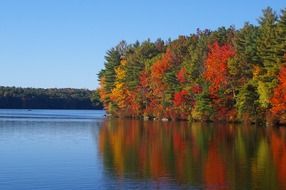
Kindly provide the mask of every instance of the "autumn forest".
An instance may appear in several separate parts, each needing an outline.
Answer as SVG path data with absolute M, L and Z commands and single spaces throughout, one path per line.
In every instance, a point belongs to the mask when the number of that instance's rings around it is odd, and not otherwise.
M 184 120 L 242 122 L 260 124 L 286 124 L 286 8 L 277 13 L 269 7 L 263 10 L 256 26 L 247 22 L 242 28 L 237 29 L 233 26 L 227 27 L 221 27 L 215 30 L 203 30 L 197 29 L 196 33 L 185 36 L 180 36 L 176 39 L 166 41 L 159 39 L 153 42 L 149 40 L 127 44 L 124 40 L 105 54 L 105 67 L 99 74 L 100 87 L 99 91 L 100 97 L 108 113 L 114 116 L 154 119 Z

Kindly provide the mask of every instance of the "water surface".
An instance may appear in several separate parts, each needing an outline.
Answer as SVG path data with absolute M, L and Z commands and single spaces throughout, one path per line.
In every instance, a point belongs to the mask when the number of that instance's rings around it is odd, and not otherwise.
M 104 119 L 104 111 L 44 110 L 0 110 L 0 189 L 111 189 L 286 189 L 286 128 L 267 128 L 237 125 L 203 125 L 198 123 L 190 124 L 183 122 L 138 121 L 134 120 Z

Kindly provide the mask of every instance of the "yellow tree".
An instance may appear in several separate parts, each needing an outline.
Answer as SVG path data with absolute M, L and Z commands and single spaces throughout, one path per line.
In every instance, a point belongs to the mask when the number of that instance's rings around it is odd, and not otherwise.
M 115 80 L 115 87 L 112 89 L 110 97 L 111 101 L 113 101 L 117 106 L 120 110 L 122 110 L 126 109 L 127 105 L 128 92 L 125 86 L 126 71 L 125 67 L 126 67 L 127 62 L 123 57 L 120 62 L 120 64 L 115 70 L 116 75 Z

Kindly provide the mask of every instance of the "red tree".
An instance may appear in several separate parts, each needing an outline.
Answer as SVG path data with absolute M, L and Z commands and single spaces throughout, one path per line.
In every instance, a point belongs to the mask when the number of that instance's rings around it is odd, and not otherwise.
M 272 107 L 271 112 L 277 115 L 285 113 L 286 109 L 286 67 L 285 65 L 281 67 L 280 70 L 279 77 L 278 75 L 279 82 L 278 86 L 274 89 L 274 94 L 272 98 L 271 99 Z
M 185 90 L 182 90 L 182 91 L 175 93 L 174 98 L 174 102 L 175 106 L 179 106 L 183 103 L 185 102 L 185 96 L 189 93 Z
M 235 55 L 235 51 L 234 50 L 230 45 L 226 44 L 221 46 L 216 42 L 211 46 L 209 48 L 209 52 L 206 60 L 204 66 L 205 66 L 204 77 L 207 81 L 209 81 L 211 85 L 209 89 L 212 94 L 216 93 L 221 89 L 225 88 L 227 84 L 228 73 L 227 72 L 227 63 L 229 59 Z
M 153 113 L 156 117 L 160 117 L 164 115 L 166 111 L 162 103 L 165 92 L 166 89 L 168 84 L 163 80 L 164 76 L 168 69 L 170 69 L 170 68 L 173 63 L 174 56 L 173 55 L 172 51 L 168 48 L 166 52 L 162 57 L 162 58 L 158 60 L 152 65 L 151 70 L 151 77 L 150 84 L 152 95 L 151 102 L 149 103 L 152 108 L 153 112 Z
M 226 92 L 227 88 L 229 88 L 228 77 L 229 79 L 227 68 L 227 63 L 229 59 L 235 55 L 235 51 L 234 51 L 233 47 L 228 44 L 225 44 L 221 46 L 216 42 L 211 46 L 209 48 L 209 52 L 206 60 L 204 64 L 205 70 L 203 75 L 206 81 L 208 81 L 210 85 L 209 89 L 210 95 L 212 99 L 212 104 L 216 111 L 216 118 L 219 120 L 223 120 L 234 119 L 233 115 L 235 114 L 235 110 L 231 107 L 231 103 L 233 98 L 233 96 L 227 93 L 222 96 L 218 91 Z
M 151 69 L 151 75 L 153 79 L 157 80 L 161 80 L 163 75 L 165 74 L 166 70 L 168 70 L 173 61 L 173 55 L 170 49 L 167 49 L 167 50 L 163 57 L 154 63 Z
M 186 68 L 184 67 L 183 66 L 177 74 L 177 78 L 180 83 L 182 83 L 186 82 L 185 76 L 186 74 Z

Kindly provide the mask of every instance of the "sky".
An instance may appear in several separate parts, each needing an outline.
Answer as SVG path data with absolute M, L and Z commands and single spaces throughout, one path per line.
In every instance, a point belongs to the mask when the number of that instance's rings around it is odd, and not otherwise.
M 247 21 L 257 25 L 257 20 L 261 15 L 261 10 L 269 6 L 278 12 L 286 6 L 285 0 L 238 0 L 234 1 L 226 0 L 128 0 L 0 0 L 0 86 L 34 87 L 49 88 L 81 88 L 96 89 L 98 85 L 97 73 L 104 67 L 104 58 L 106 51 L 118 44 L 122 39 L 131 44 L 137 40 L 142 41 L 148 39 L 155 40 L 161 37 L 164 41 L 169 38 L 174 39 L 181 35 L 188 35 L 195 32 L 197 28 L 214 30 L 218 27 L 234 25 L 238 29 Z

